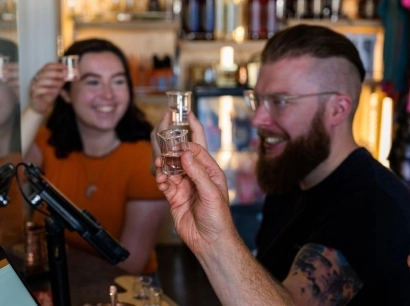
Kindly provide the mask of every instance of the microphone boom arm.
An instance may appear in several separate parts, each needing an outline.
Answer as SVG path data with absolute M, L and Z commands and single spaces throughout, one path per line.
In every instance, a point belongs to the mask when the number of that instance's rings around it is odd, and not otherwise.
M 72 203 L 48 181 L 46 179 L 42 170 L 32 164 L 25 164 L 25 169 L 24 173 L 33 188 L 35 192 L 30 199 L 30 205 L 37 206 L 42 202 L 47 203 L 47 210 L 52 214 L 58 216 L 59 219 L 62 220 L 66 228 L 71 231 L 76 231 L 108 261 L 112 264 L 116 264 L 124 260 L 129 256 L 129 252 L 115 240 L 91 214 L 85 210 L 81 210 Z

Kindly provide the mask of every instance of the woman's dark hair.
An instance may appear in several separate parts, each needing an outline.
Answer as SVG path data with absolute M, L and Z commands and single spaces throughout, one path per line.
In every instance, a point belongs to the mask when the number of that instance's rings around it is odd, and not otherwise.
M 130 100 L 126 112 L 117 125 L 116 130 L 117 135 L 122 142 L 134 142 L 140 140 L 149 140 L 152 128 L 151 124 L 147 121 L 144 113 L 135 105 L 134 100 L 133 86 L 127 59 L 122 51 L 115 44 L 103 39 L 87 39 L 75 42 L 66 50 L 65 55 L 79 55 L 80 59 L 84 54 L 92 52 L 111 52 L 119 58 L 123 65 L 128 87 Z M 47 142 L 55 148 L 56 157 L 60 158 L 64 158 L 74 151 L 83 151 L 83 146 L 79 131 L 77 126 L 75 113 L 71 104 L 65 102 L 59 94 L 56 100 L 52 111 L 45 126 L 51 131 L 51 135 Z M 69 91 L 71 83 L 67 82 L 63 88 Z
M 356 68 L 362 82 L 365 77 L 365 70 L 358 51 L 354 44 L 345 36 L 326 27 L 320 26 L 302 24 L 287 28 L 277 33 L 269 40 L 264 49 L 261 56 L 262 63 L 267 63 L 276 61 L 288 57 L 297 57 L 305 55 L 310 55 L 317 58 L 321 58 L 340 57 L 345 59 L 352 63 Z

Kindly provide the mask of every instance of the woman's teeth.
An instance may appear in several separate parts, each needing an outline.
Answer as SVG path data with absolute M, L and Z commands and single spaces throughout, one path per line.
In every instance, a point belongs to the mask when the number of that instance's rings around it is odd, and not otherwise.
M 113 111 L 114 107 L 112 106 L 100 106 L 96 107 L 96 110 L 100 112 L 109 112 Z

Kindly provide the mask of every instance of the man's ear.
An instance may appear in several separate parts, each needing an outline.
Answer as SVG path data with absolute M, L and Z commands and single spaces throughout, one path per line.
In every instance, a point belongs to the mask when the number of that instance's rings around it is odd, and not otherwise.
M 67 91 L 65 90 L 67 89 L 63 89 L 60 91 L 60 95 L 65 102 L 69 104 L 71 103 L 71 99 Z
M 351 97 L 347 95 L 341 94 L 337 95 L 335 95 L 331 100 L 329 104 L 330 108 L 330 119 L 333 125 L 337 125 L 346 120 L 350 115 L 353 107 L 353 103 Z

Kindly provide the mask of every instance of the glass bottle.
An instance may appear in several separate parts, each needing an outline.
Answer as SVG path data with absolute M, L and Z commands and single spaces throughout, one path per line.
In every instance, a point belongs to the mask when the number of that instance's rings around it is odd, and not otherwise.
M 321 18 L 322 12 L 322 0 L 313 0 L 312 3 L 312 14 L 313 18 L 317 19 Z
M 149 0 L 148 5 L 148 11 L 159 11 L 161 10 L 159 1 L 157 0 Z
M 214 38 L 217 39 L 224 39 L 225 37 L 225 0 L 215 0 L 215 13 L 214 34 Z
M 284 20 L 286 18 L 287 14 L 286 10 L 286 5 L 285 0 L 276 0 L 276 15 L 279 20 Z
M 289 18 L 294 18 L 296 13 L 295 7 L 295 3 L 294 0 L 283 0 L 285 1 L 286 9 L 286 17 Z
M 331 3 L 331 15 L 330 17 L 332 21 L 336 21 L 341 17 L 342 7 L 342 0 L 332 0 Z
M 267 16 L 266 12 L 267 4 L 267 0 L 248 0 L 248 39 L 263 39 L 267 38 L 267 33 L 266 24 Z
M 181 16 L 182 20 L 182 26 L 184 34 L 187 39 L 197 39 L 200 29 L 200 23 L 199 4 L 199 0 L 184 0 L 182 4 L 182 12 Z
M 245 0 L 225 0 L 224 3 L 224 38 L 227 40 L 233 40 L 239 42 L 245 41 L 246 31 L 246 19 L 245 15 L 246 13 Z
M 272 37 L 279 29 L 279 23 L 277 15 L 277 0 L 268 0 L 266 7 L 267 17 L 266 19 L 267 37 L 268 38 Z
M 279 26 L 277 12 L 278 7 L 282 16 L 284 15 L 284 5 L 283 1 L 280 1 L 279 6 L 277 0 L 248 0 L 248 37 L 251 39 L 264 39 L 269 38 L 274 35 L 277 31 Z
M 298 18 L 307 18 L 309 13 L 308 1 L 306 0 L 297 0 L 296 3 L 296 8 L 295 17 Z
M 359 18 L 368 19 L 374 19 L 378 18 L 377 9 L 378 4 L 379 0 L 360 0 L 358 6 L 358 12 Z
M 199 6 L 200 22 L 200 30 L 201 34 L 200 35 L 202 39 L 210 40 L 214 39 L 215 14 L 215 1 L 213 0 L 200 0 Z
M 332 13 L 332 0 L 323 0 L 322 11 L 322 18 L 329 18 L 330 20 Z

